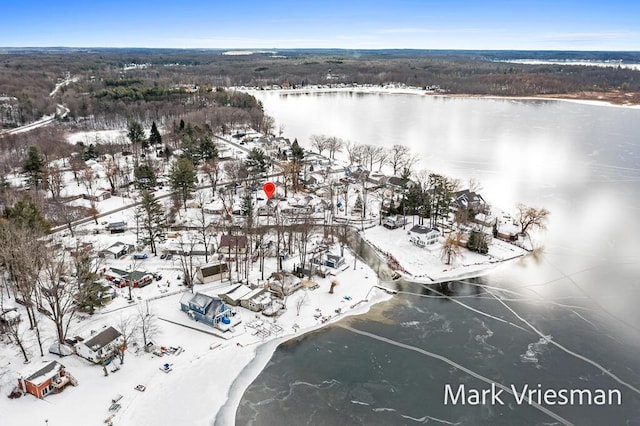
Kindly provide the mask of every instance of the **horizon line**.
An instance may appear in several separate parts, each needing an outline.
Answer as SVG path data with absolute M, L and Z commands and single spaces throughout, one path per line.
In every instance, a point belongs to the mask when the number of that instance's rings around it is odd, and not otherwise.
M 257 52 L 282 51 L 312 51 L 331 50 L 354 51 L 443 51 L 476 52 L 490 51 L 499 52 L 589 52 L 593 53 L 600 52 L 633 53 L 640 53 L 640 50 L 633 50 L 611 49 L 604 50 L 582 49 L 516 49 L 494 48 L 471 49 L 455 48 L 406 48 L 400 47 L 366 48 L 328 47 L 227 47 L 155 47 L 133 46 L 66 46 L 62 45 L 56 46 L 52 45 L 50 46 L 0 46 L 0 50 L 41 49 L 57 49 L 80 50 L 91 49 L 108 50 L 125 50 L 129 49 L 150 50 L 171 50 L 194 51 L 236 51 Z

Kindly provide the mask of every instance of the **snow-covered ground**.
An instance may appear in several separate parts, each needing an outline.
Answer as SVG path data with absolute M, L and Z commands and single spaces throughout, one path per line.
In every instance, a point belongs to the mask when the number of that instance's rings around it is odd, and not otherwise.
M 361 233 L 362 237 L 382 253 L 387 253 L 397 260 L 404 269 L 403 275 L 412 280 L 426 282 L 438 282 L 447 280 L 480 275 L 487 272 L 506 261 L 524 256 L 527 251 L 513 244 L 494 238 L 491 243 L 487 256 L 463 248 L 457 257 L 453 258 L 450 265 L 445 264 L 442 254 L 442 247 L 443 237 L 435 244 L 422 248 L 416 246 L 409 239 L 408 231 L 412 228 L 411 219 L 405 229 L 388 229 L 382 226 L 376 226 Z
M 227 402 L 232 385 L 241 376 L 243 385 L 235 384 L 232 404 L 236 404 L 245 388 L 266 363 L 278 343 L 349 315 L 364 313 L 373 303 L 391 298 L 388 294 L 375 287 L 378 279 L 369 267 L 357 260 L 355 270 L 353 257 L 346 252 L 347 264 L 333 277 L 314 279 L 320 286 L 314 290 L 300 290 L 288 297 L 288 310 L 275 320 L 239 307 L 236 317 L 241 319 L 230 339 L 222 339 L 207 333 L 212 329 L 193 321 L 180 310 L 179 300 L 185 290 L 179 283 L 180 265 L 174 260 L 167 261 L 153 256 L 138 263 L 135 267 L 163 275 L 161 280 L 141 289 L 133 289 L 135 304 L 128 303 L 128 289 L 118 289 L 119 297 L 93 316 L 84 316 L 73 321 L 68 336 L 89 336 L 92 330 L 98 331 L 106 326 L 116 325 L 122 317 L 137 316 L 139 311 L 148 309 L 158 317 L 160 333 L 152 340 L 166 347 L 182 347 L 185 351 L 178 355 L 157 356 L 141 350 L 141 344 L 129 346 L 120 369 L 105 376 L 102 368 L 74 355 L 61 358 L 47 353 L 41 358 L 32 338 L 30 344 L 31 362 L 24 366 L 16 345 L 0 345 L 0 389 L 7 396 L 16 384 L 19 374 L 34 371 L 47 360 L 59 360 L 79 382 L 77 387 L 68 386 L 62 393 L 47 396 L 43 401 L 27 394 L 18 399 L 0 398 L 0 410 L 3 424 L 41 424 L 94 425 L 102 424 L 108 416 L 112 398 L 122 394 L 121 408 L 111 420 L 117 425 L 211 424 L 217 413 Z M 230 281 L 197 285 L 194 290 L 215 296 L 233 287 Z M 272 322 L 282 327 L 282 333 L 262 339 L 254 333 L 260 322 L 264 326 Z M 52 323 L 42 316 L 40 320 L 45 349 L 55 340 Z M 101 234 L 93 237 L 98 245 L 106 245 L 115 240 L 128 241 L 134 239 L 134 235 L 120 234 L 115 235 Z M 110 261 L 109 265 L 125 269 L 134 263 L 129 256 L 120 260 Z M 260 276 L 255 264 L 249 276 L 252 283 Z M 266 277 L 275 267 L 275 260 L 266 261 Z M 330 278 L 339 281 L 334 293 L 329 295 Z M 172 364 L 172 372 L 164 373 L 159 368 L 166 363 Z M 143 393 L 134 389 L 140 383 L 147 388 Z M 291 267 L 296 260 L 292 258 L 286 266 Z M 25 329 L 25 337 L 34 334 Z M 296 306 L 301 303 L 299 315 Z M 249 365 L 248 373 L 242 374 Z

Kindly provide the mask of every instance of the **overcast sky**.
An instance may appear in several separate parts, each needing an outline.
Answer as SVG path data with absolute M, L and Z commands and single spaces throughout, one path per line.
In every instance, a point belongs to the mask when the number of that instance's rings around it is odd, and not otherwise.
M 196 1 L 136 0 L 83 1 L 69 0 L 60 2 L 21 0 L 3 2 L 0 24 L 0 46 L 11 47 L 39 46 L 100 47 L 241 48 L 279 49 L 288 48 L 336 48 L 359 49 L 394 48 L 439 49 L 608 50 L 640 50 L 640 0 L 521 1 L 397 0 L 393 1 L 329 0 L 314 2 L 285 0 L 237 1 L 200 0 Z

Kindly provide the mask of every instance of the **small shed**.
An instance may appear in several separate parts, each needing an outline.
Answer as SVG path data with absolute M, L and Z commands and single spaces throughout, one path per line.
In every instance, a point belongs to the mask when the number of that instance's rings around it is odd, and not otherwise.
M 219 280 L 222 280 L 224 274 L 228 271 L 227 264 L 223 262 L 212 262 L 198 267 L 196 274 L 197 279 L 204 284 Z
M 122 221 L 117 221 L 119 222 L 112 222 L 107 225 L 107 230 L 111 233 L 123 233 L 126 229 L 126 222 Z
M 4 326 L 8 325 L 17 324 L 20 320 L 20 314 L 16 308 L 11 308 L 0 311 L 0 326 Z
M 324 264 L 329 267 L 335 269 L 340 267 L 344 265 L 345 263 L 345 258 L 342 256 L 331 254 L 327 254 L 326 257 Z
M 383 226 L 389 229 L 396 229 L 402 227 L 402 226 L 407 224 L 407 218 L 404 216 L 397 215 L 399 216 L 392 216 L 388 217 L 383 220 Z

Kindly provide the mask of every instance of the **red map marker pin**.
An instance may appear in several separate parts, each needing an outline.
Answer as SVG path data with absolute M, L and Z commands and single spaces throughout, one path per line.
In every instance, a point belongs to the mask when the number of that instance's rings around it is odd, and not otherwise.
M 276 185 L 272 182 L 266 182 L 263 187 L 263 189 L 269 200 L 270 199 L 271 199 L 276 189 Z

